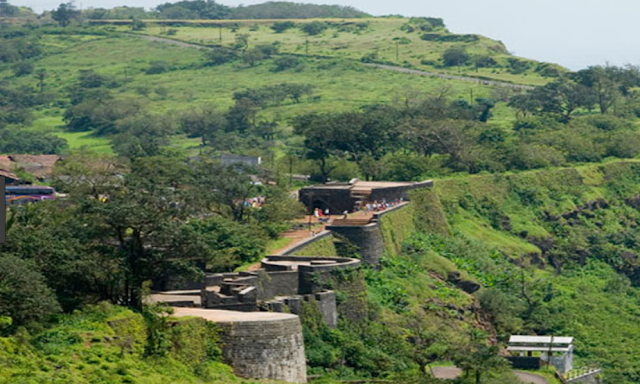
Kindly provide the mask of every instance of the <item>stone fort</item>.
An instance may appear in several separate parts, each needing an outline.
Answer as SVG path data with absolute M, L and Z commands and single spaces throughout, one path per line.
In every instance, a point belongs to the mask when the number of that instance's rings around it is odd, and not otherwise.
M 432 181 L 416 183 L 397 183 L 363 182 L 356 179 L 347 184 L 332 184 L 303 188 L 298 196 L 310 212 L 317 208 L 341 214 L 345 211 L 351 212 L 369 202 L 395 202 L 376 212 L 333 220 L 323 231 L 262 260 L 258 269 L 235 273 L 206 273 L 203 280 L 176 287 L 169 284 L 168 290 L 151 295 L 150 301 L 167 303 L 176 308 L 176 316 L 200 317 L 216 323 L 222 331 L 223 355 L 239 377 L 278 380 L 297 383 L 306 381 L 306 367 L 302 329 L 298 315 L 305 305 L 313 305 L 320 313 L 327 326 L 336 328 L 339 316 L 355 322 L 367 314 L 366 300 L 362 299 L 366 287 L 361 269 L 363 265 L 377 266 L 383 254 L 393 255 L 399 252 L 399 246 L 413 229 L 413 212 L 411 208 L 409 192 L 414 189 L 431 187 Z M 346 298 L 339 303 L 336 298 L 336 291 L 342 292 Z

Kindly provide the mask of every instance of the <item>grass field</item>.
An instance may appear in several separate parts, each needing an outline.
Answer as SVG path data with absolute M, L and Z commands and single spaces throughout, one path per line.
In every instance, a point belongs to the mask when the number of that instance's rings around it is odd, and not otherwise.
M 274 32 L 270 27 L 274 22 L 270 20 L 251 20 L 199 21 L 181 22 L 179 26 L 168 26 L 150 20 L 147 27 L 139 33 L 160 36 L 165 35 L 170 28 L 176 31 L 172 38 L 200 44 L 232 46 L 236 44 L 236 35 L 247 34 L 249 37 L 249 47 L 261 44 L 277 43 L 281 52 L 305 55 L 313 55 L 360 60 L 363 56 L 375 54 L 378 61 L 410 66 L 420 69 L 438 72 L 482 77 L 522 84 L 541 85 L 549 81 L 531 69 L 521 74 L 512 74 L 505 68 L 476 68 L 470 67 L 442 68 L 427 62 L 437 62 L 448 48 L 455 46 L 464 47 L 471 56 L 490 56 L 503 67 L 507 67 L 507 59 L 512 57 L 502 42 L 479 36 L 477 41 L 466 42 L 462 41 L 447 42 L 433 41 L 426 41 L 421 38 L 424 32 L 417 30 L 413 32 L 407 32 L 400 29 L 410 21 L 405 18 L 372 18 L 368 19 L 321 19 L 332 26 L 317 36 L 310 36 L 296 28 L 289 29 L 281 33 Z M 454 35 L 443 29 L 430 32 L 450 37 Z M 297 24 L 319 21 L 314 19 L 292 20 Z M 131 28 L 126 25 L 117 25 L 116 30 L 127 31 Z M 533 69 L 537 64 L 533 60 L 521 59 L 531 63 Z M 365 23 L 367 28 L 358 28 Z
M 390 103 L 401 99 L 409 93 L 434 91 L 447 87 L 451 98 L 487 97 L 491 95 L 492 89 L 481 84 L 410 75 L 365 66 L 352 60 L 338 59 L 305 58 L 302 69 L 273 72 L 273 60 L 265 60 L 253 67 L 235 63 L 214 67 L 202 66 L 203 54 L 196 49 L 176 46 L 160 42 L 151 42 L 136 36 L 118 34 L 106 36 L 44 35 L 43 40 L 52 53 L 33 63 L 37 69 L 46 68 L 45 90 L 55 93 L 55 101 L 66 97 L 68 87 L 74 84 L 80 70 L 92 69 L 118 85 L 111 90 L 117 97 L 135 100 L 141 103 L 152 113 L 167 113 L 171 115 L 200 106 L 213 104 L 223 111 L 233 104 L 233 93 L 244 89 L 279 84 L 284 82 L 310 84 L 314 87 L 314 97 L 297 104 L 290 103 L 264 109 L 260 114 L 266 118 L 276 118 L 286 124 L 289 118 L 304 113 L 349 110 L 376 103 Z M 64 131 L 62 118 L 64 111 L 59 102 L 37 112 L 35 121 L 31 129 L 50 132 L 67 139 L 72 149 L 84 146 L 100 152 L 110 151 L 108 138 L 94 136 L 89 133 L 71 133 Z M 0 67 L 0 81 L 10 81 L 19 85 L 35 87 L 37 82 L 34 76 L 15 77 L 9 69 Z M 495 110 L 496 122 L 507 125 L 514 118 L 512 110 L 500 103 Z M 199 140 L 176 136 L 173 141 L 175 147 L 193 151 L 199 144 Z M 153 61 L 166 61 L 171 69 L 161 74 L 147 75 L 146 70 Z

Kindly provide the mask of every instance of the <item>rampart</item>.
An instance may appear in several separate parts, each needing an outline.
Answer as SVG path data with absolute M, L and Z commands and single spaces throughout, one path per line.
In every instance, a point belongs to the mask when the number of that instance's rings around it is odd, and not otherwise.
M 409 201 L 396 206 L 374 214 L 372 219 L 368 224 L 362 225 L 331 225 L 326 227 L 327 230 L 344 238 L 357 247 L 358 251 L 363 262 L 374 266 L 378 265 L 380 260 L 385 252 L 392 254 L 397 254 L 401 243 L 409 236 L 413 229 L 413 217 Z
M 298 316 L 289 314 L 261 312 L 247 313 L 219 310 L 212 310 L 193 308 L 176 308 L 174 315 L 178 317 L 199 317 L 216 323 L 221 330 L 221 337 L 223 344 L 223 357 L 233 368 L 236 375 L 244 378 L 265 379 L 276 380 L 295 383 L 307 383 L 306 362 L 302 329 Z

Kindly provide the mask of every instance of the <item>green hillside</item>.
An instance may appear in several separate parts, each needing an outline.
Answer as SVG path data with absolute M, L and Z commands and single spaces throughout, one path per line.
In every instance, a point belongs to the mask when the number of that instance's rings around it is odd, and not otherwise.
M 147 26 L 140 33 L 162 36 L 171 33 L 169 37 L 200 44 L 234 46 L 238 35 L 248 35 L 249 46 L 277 43 L 281 52 L 387 63 L 431 71 L 487 78 L 522 84 L 542 85 L 564 70 L 560 67 L 511 56 L 503 43 L 478 35 L 457 35 L 450 32 L 443 26 L 433 25 L 427 18 L 386 18 L 342 19 L 268 20 L 204 20 L 165 22 L 161 24 L 147 19 Z M 469 56 L 458 64 L 446 64 L 442 56 L 449 48 L 460 48 Z M 272 28 L 286 22 L 295 26 L 277 32 Z M 317 24 L 317 30 L 305 31 L 304 25 Z M 123 31 L 131 28 L 119 27 Z
M 276 58 L 264 60 L 253 67 L 232 63 L 211 67 L 204 66 L 204 54 L 197 49 L 150 41 L 140 37 L 123 34 L 92 31 L 81 34 L 67 33 L 60 35 L 44 34 L 40 39 L 48 54 L 32 62 L 36 69 L 46 68 L 46 90 L 59 102 L 38 108 L 31 129 L 43 132 L 51 132 L 69 141 L 71 149 L 86 146 L 100 152 L 110 152 L 108 138 L 94 136 L 89 132 L 69 132 L 63 128 L 64 100 L 68 99 L 68 88 L 75 83 L 81 70 L 92 70 L 113 82 L 112 91 L 118 98 L 136 100 L 151 112 L 173 114 L 206 105 L 215 105 L 217 109 L 223 110 L 233 105 L 233 93 L 247 89 L 287 83 L 307 84 L 313 86 L 313 96 L 295 104 L 288 102 L 278 106 L 269 106 L 259 113 L 266 118 L 276 118 L 286 124 L 289 118 L 308 112 L 348 111 L 366 105 L 382 103 L 392 103 L 401 98 L 410 90 L 422 92 L 436 91 L 446 87 L 451 98 L 468 98 L 471 93 L 476 97 L 490 97 L 491 89 L 478 84 L 408 75 L 364 66 L 359 63 L 341 59 L 303 58 L 294 68 L 274 72 Z M 10 66 L 0 67 L 0 80 L 16 86 L 36 87 L 38 81 L 32 76 L 16 77 Z M 176 136 L 173 141 L 180 148 L 198 147 L 199 141 Z M 495 113 L 507 122 L 514 116 L 504 104 L 498 106 Z M 147 74 L 153 64 L 163 66 L 161 73 Z

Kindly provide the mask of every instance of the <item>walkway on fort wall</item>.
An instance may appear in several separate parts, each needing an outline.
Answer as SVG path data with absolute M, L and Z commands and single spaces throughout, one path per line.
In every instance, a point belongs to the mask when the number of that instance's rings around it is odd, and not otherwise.
M 298 316 L 286 313 L 268 312 L 240 312 L 236 311 L 194 308 L 174 308 L 173 317 L 199 317 L 211 322 L 220 323 L 257 322 L 279 321 L 298 318 Z

